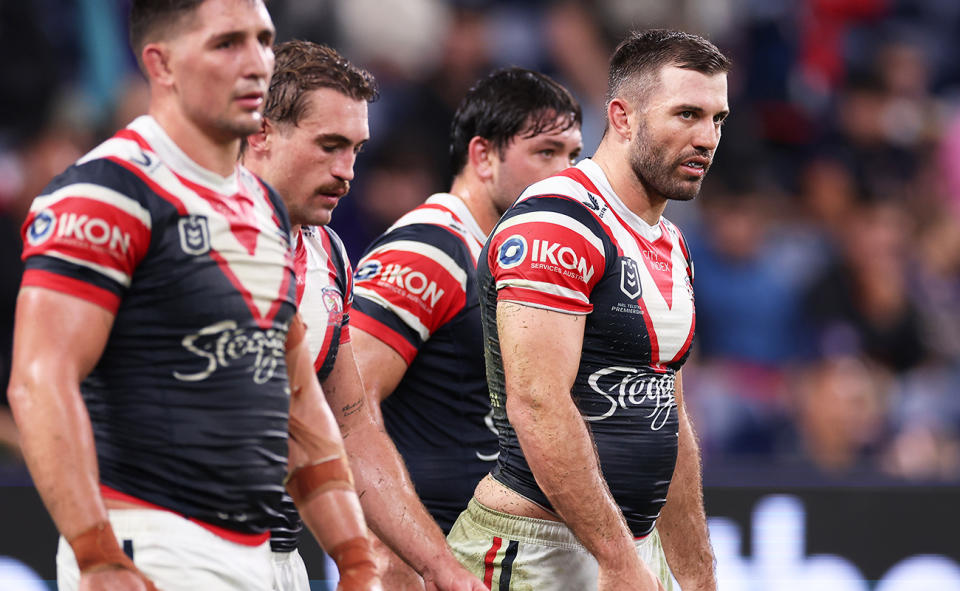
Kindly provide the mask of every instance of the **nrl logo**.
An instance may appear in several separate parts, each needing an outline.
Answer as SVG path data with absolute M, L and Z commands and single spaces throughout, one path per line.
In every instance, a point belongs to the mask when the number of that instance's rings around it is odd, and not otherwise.
M 186 217 L 182 217 L 178 222 L 179 237 L 182 250 L 187 254 L 200 256 L 207 253 L 210 249 L 210 236 L 207 217 L 198 215 L 191 215 Z
M 629 298 L 635 300 L 641 295 L 642 289 L 640 281 L 639 270 L 635 260 L 624 256 L 621 260 L 621 269 L 620 288 L 623 294 Z

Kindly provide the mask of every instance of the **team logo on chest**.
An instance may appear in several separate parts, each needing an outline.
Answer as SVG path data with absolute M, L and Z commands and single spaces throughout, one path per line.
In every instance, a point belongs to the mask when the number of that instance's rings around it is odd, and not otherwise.
M 178 225 L 180 244 L 183 251 L 188 254 L 197 256 L 205 254 L 210 250 L 210 235 L 207 217 L 200 215 L 190 215 L 179 219 Z
M 342 323 L 343 313 L 343 297 L 339 290 L 331 286 L 327 286 L 322 289 L 321 296 L 325 310 L 328 314 L 328 325 L 338 325 Z
M 641 296 L 642 290 L 638 266 L 635 260 L 629 257 L 622 257 L 621 264 L 620 289 L 622 293 L 632 300 L 634 300 Z

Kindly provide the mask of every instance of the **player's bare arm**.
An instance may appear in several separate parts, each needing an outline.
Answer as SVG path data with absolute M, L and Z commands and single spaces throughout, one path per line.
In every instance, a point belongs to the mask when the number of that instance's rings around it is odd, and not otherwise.
M 80 393 L 79 384 L 95 366 L 103 351 L 113 323 L 114 314 L 96 304 L 62 293 L 36 287 L 23 287 L 17 301 L 12 371 L 8 391 L 9 400 L 20 431 L 23 453 L 36 487 L 58 529 L 77 554 L 81 572 L 81 587 L 139 590 L 152 588 L 122 552 L 107 519 L 107 510 L 99 490 L 99 475 L 92 428 L 87 410 Z M 96 540 L 95 548 L 89 547 L 90 540 Z
M 665 504 L 658 522 L 658 527 L 667 560 L 673 574 L 684 591 L 716 591 L 715 559 L 710 545 L 703 500 L 700 455 L 697 440 L 683 400 L 681 380 L 681 372 L 677 372 L 675 385 L 679 428 L 679 437 L 677 461 Z
M 366 398 L 377 421 L 383 423 L 379 405 L 396 390 L 408 368 L 408 364 L 398 352 L 378 338 L 354 326 L 351 331 L 354 352 L 358 369 L 363 378 Z
M 483 588 L 481 582 L 463 568 L 450 553 L 443 534 L 418 498 L 402 459 L 373 410 L 377 403 L 363 404 L 365 380 L 361 380 L 352 343 L 342 343 L 332 371 L 323 383 L 324 393 L 331 407 L 341 409 L 337 417 L 356 481 L 356 486 L 369 526 L 379 538 L 423 577 L 427 589 L 477 591 Z M 359 412 L 348 412 L 357 405 L 360 400 Z
M 497 307 L 497 323 L 505 375 L 507 414 L 537 482 L 563 520 L 600 564 L 599 591 L 624 589 L 657 591 L 661 586 L 652 573 L 638 558 L 623 515 L 610 494 L 599 467 L 590 433 L 570 395 L 579 363 L 585 323 L 584 316 L 562 313 L 501 301 Z
M 324 549 L 334 558 L 341 572 L 341 588 L 345 590 L 377 591 L 381 589 L 366 534 L 366 526 L 338 428 L 315 375 L 306 342 L 302 340 L 293 344 L 298 337 L 292 333 L 288 341 L 287 360 L 291 392 L 289 458 L 290 470 L 286 485 L 304 522 Z

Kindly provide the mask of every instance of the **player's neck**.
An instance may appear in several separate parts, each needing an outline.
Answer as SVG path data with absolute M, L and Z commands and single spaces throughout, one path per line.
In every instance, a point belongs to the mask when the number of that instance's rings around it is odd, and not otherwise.
M 175 144 L 192 160 L 200 166 L 223 177 L 229 177 L 236 169 L 241 138 L 236 137 L 232 138 L 228 137 L 219 138 L 200 128 L 180 113 L 160 107 L 151 107 L 150 114 Z
M 455 177 L 449 192 L 463 201 L 482 232 L 487 236 L 492 231 L 500 216 L 486 190 L 482 185 L 467 178 L 465 172 Z
M 596 154 L 591 158 L 603 171 L 612 189 L 626 206 L 648 224 L 652 226 L 658 224 L 666 206 L 666 199 L 655 195 L 651 195 L 647 188 L 642 184 L 634 173 L 629 163 L 629 157 L 624 146 L 611 146 L 605 139 L 598 148 Z

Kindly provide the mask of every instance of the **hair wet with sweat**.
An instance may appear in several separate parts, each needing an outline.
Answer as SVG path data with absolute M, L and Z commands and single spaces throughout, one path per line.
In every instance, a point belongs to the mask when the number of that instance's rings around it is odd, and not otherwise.
M 454 175 L 458 174 L 466 167 L 468 147 L 472 138 L 478 136 L 491 142 L 495 150 L 501 153 L 517 136 L 532 137 L 540 134 L 566 130 L 582 124 L 581 107 L 574 97 L 562 86 L 547 76 L 524 68 L 512 67 L 494 71 L 471 88 L 459 105 L 451 125 L 451 168 Z
M 332 89 L 356 100 L 371 102 L 378 98 L 378 89 L 373 75 L 352 63 L 329 46 L 294 39 L 275 47 L 275 65 L 263 115 L 273 123 L 297 125 L 304 115 L 308 104 L 306 97 L 310 91 L 326 88 Z

